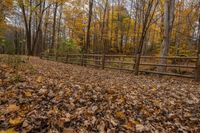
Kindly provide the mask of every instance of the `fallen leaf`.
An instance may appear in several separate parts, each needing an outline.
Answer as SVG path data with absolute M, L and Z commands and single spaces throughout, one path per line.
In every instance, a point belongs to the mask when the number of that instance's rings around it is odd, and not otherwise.
M 157 89 L 158 88 L 154 87 L 153 86 L 152 91 L 157 91 Z
M 3 83 L 3 80 L 1 78 L 0 80 L 0 85 L 4 84 Z
M 121 119 L 125 119 L 126 118 L 126 114 L 125 116 L 124 112 L 116 112 L 115 116 L 116 114 L 116 118 Z
M 27 120 L 25 120 L 22 125 L 22 127 L 27 127 L 29 124 Z
M 64 128 L 63 133 L 74 133 L 74 130 L 71 128 Z
M 12 128 L 5 130 L 0 130 L 0 133 L 19 133 Z
M 21 117 L 16 117 L 18 118 L 11 119 L 9 120 L 9 124 L 13 126 L 16 126 L 22 123 L 23 121 Z
M 40 89 L 38 93 L 42 95 L 47 94 L 47 89 Z
M 136 129 L 135 127 L 136 125 L 135 124 L 129 121 L 130 122 L 128 122 L 121 127 L 125 127 L 123 128 L 133 131 L 137 130 Z
M 111 122 L 113 126 L 117 126 L 117 124 L 118 124 L 116 120 L 111 118 L 110 121 Z
M 39 83 L 42 83 L 43 81 L 43 80 L 42 76 L 38 76 L 36 81 Z
M 28 91 L 23 93 L 26 95 L 24 96 L 28 97 L 32 97 L 32 93 Z
M 142 132 L 146 129 L 145 128 L 142 124 L 137 124 L 136 127 L 136 131 L 141 132 Z
M 154 105 L 158 107 L 161 107 L 162 106 L 160 101 L 158 100 L 153 100 Z
M 5 69 L 10 67 L 6 64 L 2 64 L 1 67 Z
M 9 97 L 15 97 L 16 95 L 16 93 L 15 93 L 11 91 L 12 92 L 8 92 L 7 95 Z
M 122 98 L 117 99 L 117 103 L 119 104 L 123 104 L 125 102 L 125 98 L 124 97 L 120 97 Z
M 140 124 L 141 123 L 133 119 L 129 119 L 129 122 L 136 125 Z
M 55 105 L 53 108 L 54 109 L 52 109 L 48 112 L 48 116 L 49 115 L 57 114 L 58 113 L 58 109 Z
M 99 124 L 98 126 L 97 124 L 97 128 L 99 132 L 100 133 L 105 133 L 105 126 L 106 126 L 104 122 L 102 120 Z
M 0 92 L 0 97 L 1 97 L 5 94 L 3 92 Z
M 10 104 L 7 108 L 8 113 L 13 112 L 15 112 L 19 110 L 20 109 L 19 106 L 18 106 L 15 104 Z

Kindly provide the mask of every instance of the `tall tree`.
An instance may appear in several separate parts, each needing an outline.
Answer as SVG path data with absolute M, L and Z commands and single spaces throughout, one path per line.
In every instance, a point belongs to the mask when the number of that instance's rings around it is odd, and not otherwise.
M 41 28 L 43 20 L 44 13 L 47 8 L 49 8 L 49 6 L 46 6 L 46 0 L 42 0 L 36 1 L 30 0 L 27 2 L 26 0 L 26 4 L 23 0 L 18 0 L 19 7 L 21 8 L 22 12 L 22 14 L 24 22 L 26 35 L 27 53 L 29 55 L 34 55 L 36 50 L 36 47 L 39 47 L 38 40 L 40 36 L 39 35 L 41 32 Z
M 164 57 L 168 56 L 170 44 L 170 36 L 172 29 L 174 18 L 175 2 L 175 0 L 165 0 L 164 9 L 164 31 L 163 42 L 162 44 L 160 56 L 161 56 L 160 63 L 163 64 L 167 64 L 167 59 Z M 166 71 L 166 67 L 159 67 L 160 71 Z
M 88 53 L 88 50 L 90 46 L 90 33 L 91 25 L 93 10 L 93 4 L 94 0 L 89 0 L 89 8 L 88 21 L 87 31 L 86 40 L 86 45 L 84 49 L 84 52 L 87 53 Z
M 52 35 L 52 41 L 51 48 L 54 49 L 55 48 L 56 36 L 56 30 L 57 16 L 58 2 L 57 0 L 54 5 L 54 9 L 53 18 L 53 22 Z
M 103 17 L 102 27 L 101 32 L 101 44 L 103 44 L 103 51 L 104 55 L 105 53 L 106 48 L 105 50 L 106 47 L 105 34 L 106 18 L 106 13 L 108 9 L 107 10 L 108 6 L 108 0 L 106 0 L 104 8 Z
M 148 1 L 145 6 L 145 2 L 143 1 L 144 3 L 142 3 L 142 30 L 140 39 L 139 44 L 137 51 L 137 55 L 135 63 L 135 75 L 138 75 L 139 73 L 139 66 L 141 58 L 142 51 L 145 39 L 147 32 L 149 29 L 152 23 L 152 21 L 154 17 L 159 1 L 157 0 L 148 0 Z

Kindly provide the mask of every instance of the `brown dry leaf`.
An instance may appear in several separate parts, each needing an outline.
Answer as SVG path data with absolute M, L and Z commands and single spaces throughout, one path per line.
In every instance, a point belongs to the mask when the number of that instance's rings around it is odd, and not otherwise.
M 137 130 L 136 129 L 135 127 L 136 125 L 135 124 L 129 121 L 130 122 L 128 122 L 121 127 L 125 127 L 123 128 L 133 131 Z
M 109 94 L 114 94 L 115 92 L 115 90 L 113 89 L 109 89 L 105 91 Z
M 23 121 L 24 120 L 20 117 L 16 117 L 18 118 L 11 119 L 9 120 L 9 124 L 13 126 L 16 126 L 22 123 Z
M 136 127 L 136 131 L 141 132 L 143 132 L 145 129 L 144 125 L 140 124 L 137 124 Z
M 110 118 L 110 122 L 111 122 L 113 126 L 117 126 L 117 124 L 118 124 L 116 120 L 112 118 Z
M 63 133 L 74 133 L 74 130 L 71 128 L 64 128 Z
M 3 83 L 3 80 L 1 78 L 0 80 L 0 85 L 4 84 Z
M 72 94 L 71 90 L 68 89 L 68 88 L 64 88 L 68 91 L 65 92 L 65 96 L 71 96 Z
M 27 98 L 28 97 L 32 97 L 32 93 L 29 91 L 25 92 L 24 93 Z
M 17 94 L 12 91 L 9 91 L 6 93 L 8 97 L 15 97 L 16 95 Z
M 154 105 L 158 107 L 161 107 L 162 106 L 160 101 L 158 100 L 153 100 Z
M 43 80 L 42 76 L 38 76 L 36 80 L 38 83 L 42 83 L 43 81 Z
M 133 119 L 129 119 L 129 122 L 135 125 L 137 125 L 141 123 Z
M 54 109 L 52 109 L 48 112 L 48 116 L 49 115 L 57 114 L 58 113 L 58 109 L 55 105 L 53 108 Z
M 122 104 L 125 103 L 125 98 L 124 97 L 120 97 L 122 98 L 117 99 L 118 104 Z
M 15 112 L 19 110 L 21 108 L 15 104 L 10 104 L 7 108 L 8 113 L 13 112 Z
M 0 97 L 1 97 L 5 94 L 3 92 L 0 92 Z
M 6 64 L 2 64 L 1 67 L 5 69 L 10 67 Z
M 128 122 L 124 125 L 122 126 L 125 128 L 129 130 L 136 131 L 134 130 L 139 131 L 143 131 L 144 130 L 144 126 L 141 124 L 140 123 L 140 122 L 130 118 Z
M 5 130 L 0 130 L 0 133 L 19 133 L 12 128 Z
M 157 91 L 157 89 L 158 88 L 154 87 L 153 86 L 152 91 Z
M 115 116 L 116 114 L 116 118 L 121 119 L 125 119 L 126 117 L 125 113 L 123 112 L 116 112 Z
M 62 118 L 58 120 L 57 123 L 59 126 L 64 127 L 65 120 L 66 119 Z
M 100 133 L 105 133 L 105 126 L 106 126 L 104 122 L 102 120 L 99 124 L 98 126 L 97 124 L 97 128 L 99 132 Z

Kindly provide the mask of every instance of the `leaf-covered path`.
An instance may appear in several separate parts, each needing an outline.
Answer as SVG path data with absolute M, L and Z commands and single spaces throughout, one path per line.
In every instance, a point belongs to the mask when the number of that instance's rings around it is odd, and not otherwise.
M 59 132 L 70 133 L 75 132 L 79 133 L 96 132 L 106 133 L 125 132 L 190 132 L 200 132 L 200 85 L 192 80 L 168 77 L 164 77 L 160 78 L 155 76 L 140 76 L 136 77 L 132 74 L 123 72 L 88 68 L 42 60 L 32 57 L 28 60 L 23 61 L 19 64 L 8 64 L 3 61 L 0 62 L 0 132 L 7 131 L 29 132 L 30 133 L 41 132 L 46 133 Z

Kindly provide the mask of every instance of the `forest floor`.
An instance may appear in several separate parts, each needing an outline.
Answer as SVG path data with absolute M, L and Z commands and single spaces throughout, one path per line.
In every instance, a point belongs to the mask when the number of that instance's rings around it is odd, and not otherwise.
M 200 84 L 197 83 L 190 79 L 185 79 L 168 77 L 148 76 L 139 76 L 137 77 L 132 74 L 118 71 L 95 69 L 43 60 L 35 57 L 19 57 L 1 56 L 0 67 L 0 133 L 9 132 L 30 132 L 28 133 L 41 132 L 45 133 L 48 132 L 58 132 L 70 133 L 75 132 L 79 133 L 96 132 L 104 133 L 127 132 L 153 132 L 157 133 L 162 132 L 200 132 Z

